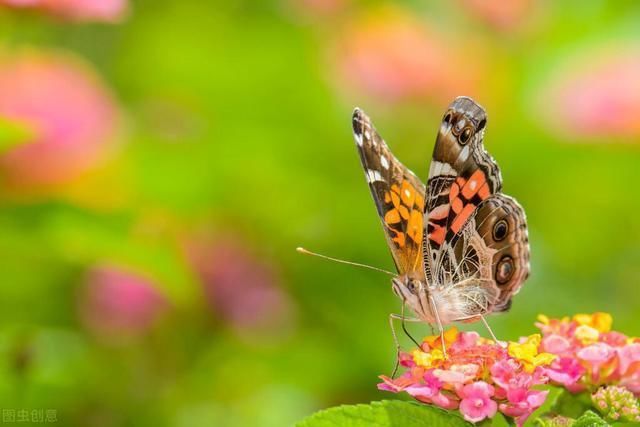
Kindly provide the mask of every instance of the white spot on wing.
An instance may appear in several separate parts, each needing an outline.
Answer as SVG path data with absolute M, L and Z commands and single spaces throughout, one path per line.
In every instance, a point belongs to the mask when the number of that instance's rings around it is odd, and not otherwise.
M 389 169 L 389 163 L 386 157 L 387 156 L 381 155 L 380 159 L 382 167 L 387 170 Z
M 449 163 L 441 162 L 432 160 L 430 170 L 430 176 L 457 176 L 457 173 Z
M 366 172 L 368 181 L 369 183 L 380 182 L 385 182 L 384 178 L 381 175 L 378 171 L 369 169 Z
M 358 146 L 363 146 L 363 138 L 361 133 L 354 133 L 354 137 L 356 142 Z
M 459 158 L 460 161 L 464 162 L 468 159 L 470 152 L 470 150 L 469 145 L 466 145 L 461 151 L 458 158 Z

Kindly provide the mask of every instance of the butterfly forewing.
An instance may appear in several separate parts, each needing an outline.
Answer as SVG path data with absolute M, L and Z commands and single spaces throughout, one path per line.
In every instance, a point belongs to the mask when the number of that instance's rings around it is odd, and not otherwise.
M 354 137 L 367 180 L 396 266 L 400 274 L 422 271 L 422 247 L 424 202 L 425 186 L 416 175 L 403 165 L 391 152 L 383 139 L 377 132 L 367 115 L 359 109 L 355 109 L 352 120 Z

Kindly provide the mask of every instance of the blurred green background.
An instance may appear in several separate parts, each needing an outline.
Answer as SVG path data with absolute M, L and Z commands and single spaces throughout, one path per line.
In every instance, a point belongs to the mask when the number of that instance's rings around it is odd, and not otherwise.
M 39 412 L 65 426 L 284 426 L 322 407 L 391 397 L 376 390 L 377 376 L 391 372 L 395 354 L 386 316 L 400 307 L 385 276 L 296 254 L 297 246 L 389 269 L 392 264 L 352 140 L 349 117 L 354 106 L 365 109 L 398 157 L 424 179 L 441 116 L 453 96 L 471 95 L 488 110 L 489 120 L 485 145 L 501 165 L 505 191 L 519 200 L 528 214 L 533 273 L 508 313 L 490 319 L 497 336 L 512 339 L 531 333 L 537 313 L 559 316 L 592 311 L 611 311 L 617 329 L 640 335 L 638 287 L 640 280 L 640 26 L 640 4 L 633 1 L 593 1 L 477 0 L 437 1 L 279 0 L 262 1 L 76 0 L 0 0 L 0 404 L 4 423 L 23 416 L 36 424 Z M 416 336 L 429 334 L 427 325 L 411 325 Z

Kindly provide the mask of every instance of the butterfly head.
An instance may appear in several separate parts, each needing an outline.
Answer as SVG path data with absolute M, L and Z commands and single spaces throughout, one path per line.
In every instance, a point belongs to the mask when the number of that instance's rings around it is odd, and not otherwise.
M 428 322 L 433 322 L 433 317 L 430 309 L 429 296 L 429 291 L 426 282 L 417 278 L 411 277 L 405 274 L 392 279 L 392 288 L 394 293 L 410 308 L 421 318 Z

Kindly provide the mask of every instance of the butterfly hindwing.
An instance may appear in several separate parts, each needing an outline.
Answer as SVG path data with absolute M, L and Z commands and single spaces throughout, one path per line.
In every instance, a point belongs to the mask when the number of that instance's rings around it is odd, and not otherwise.
M 482 238 L 487 248 L 487 253 L 492 254 L 491 263 L 491 278 L 500 292 L 492 311 L 507 311 L 511 303 L 511 297 L 518 292 L 523 282 L 527 279 L 530 270 L 528 233 L 525 214 L 523 209 L 516 200 L 503 194 L 498 194 L 486 200 L 479 208 L 474 218 L 474 222 L 477 234 Z
M 484 149 L 483 140 L 487 117 L 484 109 L 468 97 L 460 97 L 453 101 L 443 118 L 434 150 L 427 187 L 425 219 L 427 242 L 424 260 L 429 281 L 434 284 L 434 295 L 438 302 L 442 317 L 452 321 L 474 318 L 481 314 L 508 309 L 511 296 L 517 291 L 529 273 L 529 251 L 524 212 L 515 200 L 501 193 L 502 181 L 498 165 Z M 495 235 L 492 227 L 498 227 Z
M 383 139 L 377 132 L 367 115 L 359 109 L 355 109 L 352 120 L 355 141 L 365 173 L 395 264 L 400 274 L 422 272 L 422 254 L 423 220 L 425 187 L 418 177 L 401 163 L 391 152 Z

